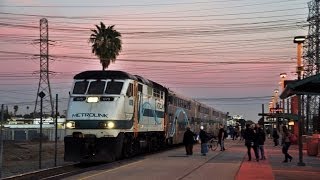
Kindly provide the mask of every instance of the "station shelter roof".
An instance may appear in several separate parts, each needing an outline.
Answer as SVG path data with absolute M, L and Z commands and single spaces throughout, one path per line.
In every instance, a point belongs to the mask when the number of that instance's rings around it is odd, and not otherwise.
M 318 74 L 305 78 L 301 80 L 297 80 L 285 81 L 285 88 L 283 92 L 281 93 L 280 98 L 283 99 L 287 98 L 294 95 L 320 95 L 320 74 Z

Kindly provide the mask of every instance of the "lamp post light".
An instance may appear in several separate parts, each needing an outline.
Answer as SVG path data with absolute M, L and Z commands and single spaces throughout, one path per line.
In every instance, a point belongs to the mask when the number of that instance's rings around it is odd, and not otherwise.
M 275 96 L 272 96 L 271 100 L 273 108 L 275 108 Z
M 285 73 L 280 73 L 281 83 L 282 90 L 281 91 L 283 92 L 285 88 L 284 82 L 287 76 L 287 74 Z M 285 101 L 283 98 L 282 103 L 282 111 L 284 114 L 285 110 Z
M 269 113 L 271 113 L 271 112 L 272 108 L 271 110 L 273 102 L 271 100 L 269 103 Z
M 40 133 L 39 137 L 40 135 L 39 140 L 39 169 L 43 168 L 41 167 L 42 155 L 42 137 L 43 139 L 42 131 L 42 127 L 43 121 L 42 123 L 43 110 L 42 112 L 43 106 L 43 98 L 45 97 L 45 93 L 42 91 L 37 95 L 41 98 L 40 105 Z
M 298 166 L 305 166 L 305 164 L 303 161 L 303 157 L 302 146 L 303 148 L 302 142 L 302 138 L 303 124 L 301 116 L 301 96 L 299 95 L 297 95 L 298 99 L 298 117 L 299 135 L 298 139 L 299 147 L 299 159 Z M 301 72 L 303 71 L 302 60 L 302 52 L 303 44 L 306 38 L 305 36 L 295 36 L 293 42 L 297 44 L 297 69 L 298 81 L 301 80 Z
M 278 89 L 274 89 L 275 97 L 274 95 L 275 99 L 275 107 L 274 107 L 276 110 L 276 112 L 274 113 L 278 114 L 279 113 L 278 110 L 279 107 L 278 102 L 278 96 L 279 90 Z M 280 127 L 280 122 L 279 117 L 276 117 L 276 122 L 277 128 L 279 131 Z

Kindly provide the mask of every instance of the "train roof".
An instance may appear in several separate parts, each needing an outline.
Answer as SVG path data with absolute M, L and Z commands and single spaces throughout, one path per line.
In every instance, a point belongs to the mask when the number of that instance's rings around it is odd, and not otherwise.
M 106 71 L 86 71 L 79 73 L 74 76 L 74 79 L 129 79 L 138 80 L 136 77 L 128 73 L 121 71 L 108 70 Z
M 75 75 L 74 78 L 75 79 L 131 79 L 136 80 L 151 87 L 157 88 L 158 89 L 165 90 L 167 89 L 163 86 L 155 82 L 142 77 L 138 75 L 133 75 L 129 73 L 122 71 L 111 70 L 101 71 L 98 70 L 94 71 L 87 71 L 81 72 Z
M 195 100 L 189 97 L 183 95 L 179 93 L 172 90 L 168 90 L 168 92 L 169 94 L 180 98 L 185 100 L 190 101 L 197 102 Z

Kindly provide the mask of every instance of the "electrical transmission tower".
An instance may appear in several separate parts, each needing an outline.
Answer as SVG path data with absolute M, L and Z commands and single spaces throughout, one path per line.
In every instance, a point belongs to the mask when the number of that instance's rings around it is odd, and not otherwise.
M 49 76 L 50 72 L 49 71 L 49 56 L 48 52 L 49 52 L 48 46 L 49 48 L 48 23 L 47 19 L 43 18 L 41 19 L 40 20 L 40 73 L 39 71 L 40 76 L 37 94 L 34 111 L 34 116 L 36 116 L 40 110 L 41 106 L 40 108 L 39 98 L 40 100 L 39 93 L 42 92 L 46 95 L 42 98 L 43 102 L 42 110 L 44 114 L 49 114 L 52 116 L 54 112 L 53 100 L 52 98 L 50 85 Z
M 320 39 L 319 33 L 320 19 L 319 10 L 320 0 L 313 0 L 308 3 L 309 11 L 308 19 L 307 19 L 309 26 L 308 34 L 305 48 L 304 61 L 305 68 L 304 74 L 305 78 L 319 73 L 320 69 L 320 56 L 319 51 L 320 51 L 319 47 Z M 319 97 L 317 96 L 313 96 L 307 95 L 306 100 L 306 110 L 305 117 L 306 131 L 312 132 L 312 130 L 314 129 L 309 129 L 309 125 L 312 128 L 313 122 L 316 118 L 319 119 L 320 110 L 319 103 Z

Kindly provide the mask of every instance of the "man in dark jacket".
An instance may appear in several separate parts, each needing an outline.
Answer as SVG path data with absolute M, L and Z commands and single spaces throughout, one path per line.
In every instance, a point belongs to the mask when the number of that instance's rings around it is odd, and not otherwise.
M 244 132 L 245 146 L 247 147 L 248 161 L 251 161 L 251 148 L 253 148 L 255 154 L 256 160 L 257 161 L 259 161 L 259 155 L 257 149 L 257 142 L 254 130 L 253 129 L 250 124 L 246 124 L 246 128 Z
M 220 127 L 218 135 L 218 143 L 220 144 L 221 150 L 219 151 L 224 151 L 225 150 L 224 145 L 224 141 L 226 133 L 225 129 L 224 131 L 224 127 L 221 123 L 220 126 Z
M 190 129 L 190 127 L 187 127 L 185 132 L 184 135 L 183 139 L 183 143 L 185 146 L 186 151 L 186 155 L 192 155 L 193 153 L 193 145 L 195 141 L 194 139 L 195 135 Z
M 273 135 L 274 146 L 278 146 L 279 142 L 279 135 L 277 129 L 275 129 L 274 128 L 273 133 L 272 137 Z
M 266 158 L 265 159 L 264 148 L 264 143 L 266 139 L 266 136 L 263 130 L 258 123 L 257 125 L 256 123 L 256 129 L 255 127 L 256 133 L 256 137 L 258 145 L 258 154 L 260 150 L 261 155 L 261 159 L 259 160 L 265 160 Z
M 206 156 L 206 154 L 208 151 L 208 147 L 207 142 L 209 137 L 208 136 L 206 132 L 205 131 L 203 126 L 201 126 L 200 129 L 199 136 L 201 143 L 201 154 L 204 156 Z

